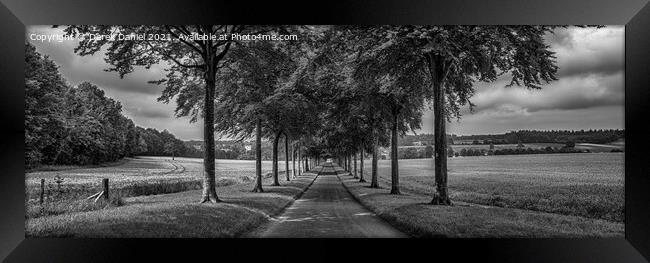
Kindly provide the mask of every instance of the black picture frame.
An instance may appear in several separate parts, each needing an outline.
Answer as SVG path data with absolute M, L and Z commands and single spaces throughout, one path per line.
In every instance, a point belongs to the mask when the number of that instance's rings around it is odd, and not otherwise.
M 294 251 L 312 252 L 320 259 L 342 257 L 339 252 L 329 253 L 325 249 L 345 249 L 347 253 L 356 253 L 369 261 L 372 257 L 399 256 L 429 257 L 433 260 L 451 256 L 453 261 L 468 259 L 492 262 L 649 262 L 650 256 L 650 162 L 647 117 L 650 113 L 650 5 L 647 0 L 616 1 L 596 0 L 569 0 L 411 1 L 384 0 L 299 2 L 291 1 L 271 1 L 256 3 L 238 1 L 164 0 L 131 0 L 122 2 L 94 0 L 77 1 L 73 0 L 0 0 L 0 102 L 1 130 L 0 154 L 2 162 L 0 166 L 0 258 L 10 262 L 109 262 L 134 260 L 139 257 L 149 260 L 206 256 L 200 251 L 237 255 L 241 258 L 263 257 L 287 260 Z M 217 24 L 225 22 L 251 24 L 584 24 L 625 25 L 625 118 L 626 140 L 625 173 L 625 238 L 581 239 L 438 239 L 390 241 L 385 240 L 304 240 L 130 239 L 89 239 L 25 238 L 24 173 L 24 59 L 25 25 L 53 24 Z M 385 250 L 399 244 L 399 249 Z

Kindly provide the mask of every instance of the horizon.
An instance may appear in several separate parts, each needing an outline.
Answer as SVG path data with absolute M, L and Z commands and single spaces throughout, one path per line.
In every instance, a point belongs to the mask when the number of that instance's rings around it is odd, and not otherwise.
M 557 131 L 564 132 L 589 131 L 608 130 L 625 131 L 624 128 L 617 129 L 603 128 L 597 128 L 593 129 L 582 129 L 578 130 L 566 129 L 541 130 L 535 129 L 529 129 L 511 130 L 501 133 L 495 133 L 473 134 L 463 134 L 447 133 L 447 135 L 455 136 L 459 137 L 470 136 L 487 136 L 504 135 L 511 132 L 527 131 L 548 132 Z M 255 139 L 251 138 L 246 140 L 240 140 L 230 139 L 232 140 L 224 139 L 215 139 L 215 141 L 224 142 L 231 142 L 236 141 L 245 142 L 249 142 Z M 416 134 L 408 133 L 399 137 L 412 136 L 433 136 L 433 133 L 420 133 Z M 203 139 L 188 139 L 190 140 L 180 139 L 186 142 L 192 142 L 194 141 L 203 142 Z M 262 138 L 262 141 L 268 141 L 268 138 Z

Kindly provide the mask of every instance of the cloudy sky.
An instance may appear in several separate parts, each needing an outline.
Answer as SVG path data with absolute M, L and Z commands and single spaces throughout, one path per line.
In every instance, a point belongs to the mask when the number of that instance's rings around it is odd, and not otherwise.
M 556 53 L 559 69 L 559 80 L 543 86 L 543 90 L 530 90 L 520 87 L 504 88 L 508 81 L 507 77 L 492 83 L 478 83 L 472 100 L 476 107 L 473 113 L 466 109 L 461 120 L 450 123 L 447 132 L 462 135 L 475 134 L 498 133 L 522 129 L 559 129 L 624 128 L 624 28 L 620 26 L 608 26 L 604 28 L 575 28 L 561 29 L 547 36 L 547 41 Z M 151 69 L 137 68 L 135 72 L 120 79 L 116 73 L 103 71 L 108 67 L 101 54 L 83 57 L 73 54 L 74 41 L 52 42 L 29 41 L 35 45 L 38 51 L 49 56 L 58 64 L 63 75 L 74 86 L 83 81 L 89 81 L 96 84 L 106 91 L 106 95 L 121 102 L 124 114 L 140 126 L 168 130 L 180 138 L 186 140 L 202 138 L 202 127 L 199 122 L 191 124 L 188 118 L 174 118 L 174 103 L 164 104 L 155 100 L 161 93 L 163 87 L 147 84 L 147 80 L 156 80 L 163 77 L 162 67 L 152 67 Z M 27 28 L 27 35 L 60 33 L 61 29 L 54 29 L 49 26 L 32 26 Z M 433 113 L 427 110 L 423 122 L 423 129 L 417 133 L 431 133 L 433 129 Z

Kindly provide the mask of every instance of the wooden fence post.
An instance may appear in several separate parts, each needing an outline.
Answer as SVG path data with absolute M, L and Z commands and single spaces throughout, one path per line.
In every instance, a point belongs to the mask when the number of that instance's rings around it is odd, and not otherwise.
M 44 202 L 44 192 L 45 186 L 44 188 L 45 180 L 46 179 L 41 179 L 40 197 L 40 204 L 42 205 Z
M 104 178 L 103 181 L 103 186 L 104 196 L 106 200 L 109 200 L 109 180 L 108 178 Z

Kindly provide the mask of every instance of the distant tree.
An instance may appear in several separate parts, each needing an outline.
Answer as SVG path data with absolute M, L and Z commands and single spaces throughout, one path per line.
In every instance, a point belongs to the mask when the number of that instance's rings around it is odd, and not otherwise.
M 165 151 L 167 154 L 171 154 L 172 158 L 173 161 L 174 159 L 174 155 L 176 151 L 175 147 L 175 143 L 173 142 L 169 142 L 165 144 Z
M 427 145 L 425 148 L 425 157 L 428 158 L 432 158 L 433 156 L 433 147 L 431 145 Z
M 450 145 L 447 150 L 447 157 L 453 157 L 454 155 L 454 151 L 452 147 Z
M 140 154 L 146 152 L 148 147 L 146 140 L 144 139 L 140 133 L 138 133 L 137 141 L 137 145 L 135 149 L 135 153 Z

